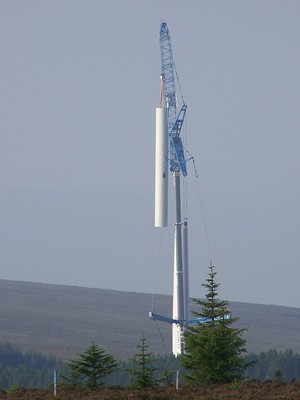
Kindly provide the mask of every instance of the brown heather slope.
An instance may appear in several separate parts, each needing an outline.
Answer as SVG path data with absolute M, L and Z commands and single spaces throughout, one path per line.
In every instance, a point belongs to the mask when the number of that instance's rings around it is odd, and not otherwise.
M 86 348 L 89 343 L 93 340 L 120 359 L 132 357 L 136 350 L 136 346 L 142 334 L 145 334 L 151 351 L 157 354 L 170 353 L 170 325 L 163 323 L 159 323 L 159 332 L 155 323 L 147 318 L 152 302 L 152 295 L 148 294 L 56 285 L 0 280 L 0 341 L 8 341 L 24 350 L 35 350 L 45 354 L 52 354 L 64 360 L 71 358 Z M 249 352 L 257 352 L 266 351 L 270 348 L 275 348 L 280 351 L 290 347 L 294 352 L 300 353 L 300 309 L 284 307 L 231 302 L 230 307 L 233 317 L 240 317 L 239 326 L 250 328 L 245 336 Z M 171 296 L 156 295 L 154 312 L 164 315 L 170 315 L 172 307 L 171 302 Z
M 88 394 L 79 391 L 69 390 L 65 388 L 58 388 L 56 397 L 53 396 L 53 389 L 46 390 L 34 389 L 17 389 L 13 394 L 9 394 L 3 391 L 0 394 L 0 398 L 4 400 L 48 400 L 52 399 L 63 400 L 129 400 L 200 400 L 223 400 L 227 399 L 234 400 L 300 400 L 300 382 L 283 383 L 279 382 L 249 382 L 251 383 L 206 386 L 182 387 L 177 391 L 173 387 L 143 391 L 129 389 L 127 388 L 102 388 L 95 392 Z

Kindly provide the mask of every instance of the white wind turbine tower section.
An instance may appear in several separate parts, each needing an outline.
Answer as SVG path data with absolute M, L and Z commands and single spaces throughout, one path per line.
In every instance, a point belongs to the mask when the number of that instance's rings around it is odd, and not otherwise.
M 168 223 L 168 136 L 167 119 L 166 110 L 162 107 L 158 107 L 160 108 L 156 108 L 156 136 L 155 159 L 155 227 L 166 227 Z

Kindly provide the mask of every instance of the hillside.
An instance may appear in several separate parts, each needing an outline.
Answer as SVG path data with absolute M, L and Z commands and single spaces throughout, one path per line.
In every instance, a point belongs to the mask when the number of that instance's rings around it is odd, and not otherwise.
M 24 350 L 36 350 L 45 354 L 51 354 L 65 360 L 74 356 L 94 340 L 118 358 L 124 359 L 133 356 L 140 337 L 143 332 L 147 338 L 151 351 L 155 353 L 165 353 L 170 351 L 170 328 L 167 324 L 161 323 L 157 324 L 147 318 L 152 302 L 152 295 L 148 294 L 116 291 L 59 285 L 0 280 L 0 336 L 2 341 L 8 341 Z M 300 353 L 300 309 L 287 307 L 231 302 L 230 306 L 233 316 L 240 318 L 238 326 L 250 328 L 245 336 L 249 352 L 259 352 L 274 348 L 280 351 L 290 347 L 294 352 Z M 171 296 L 155 295 L 154 311 L 164 315 L 171 315 Z

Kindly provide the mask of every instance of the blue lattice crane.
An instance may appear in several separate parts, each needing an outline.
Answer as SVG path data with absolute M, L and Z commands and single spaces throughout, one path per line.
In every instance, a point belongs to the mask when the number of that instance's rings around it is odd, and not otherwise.
M 182 353 L 184 349 L 183 333 L 186 326 L 193 323 L 206 323 L 212 320 L 208 317 L 189 319 L 189 284 L 188 261 L 188 226 L 186 216 L 182 222 L 181 211 L 180 178 L 187 175 L 186 162 L 194 157 L 185 158 L 185 153 L 181 137 L 180 136 L 187 109 L 181 92 L 181 98 L 182 104 L 179 112 L 177 112 L 177 100 L 175 78 L 176 77 L 179 89 L 181 90 L 177 74 L 173 57 L 170 34 L 166 23 L 162 21 L 160 29 L 161 78 L 161 89 L 160 108 L 157 109 L 159 116 L 158 139 L 156 158 L 161 160 L 157 163 L 156 174 L 156 180 L 159 182 L 157 191 L 158 195 L 158 209 L 155 227 L 163 227 L 167 226 L 166 220 L 167 208 L 163 203 L 168 203 L 165 194 L 167 190 L 165 166 L 167 164 L 174 179 L 175 197 L 174 267 L 173 282 L 173 312 L 172 317 L 163 316 L 151 311 L 149 314 L 150 319 L 157 321 L 162 321 L 172 324 L 172 353 L 177 356 Z M 216 319 L 226 319 L 230 318 L 230 313 Z M 167 128 L 164 128 L 164 117 L 166 121 Z M 165 142 L 165 135 L 167 138 L 167 146 Z
M 187 108 L 182 95 L 182 106 L 179 113 L 177 115 L 177 100 L 175 79 L 176 71 L 173 56 L 170 34 L 166 23 L 162 22 L 160 29 L 160 43 L 161 65 L 161 78 L 163 85 L 162 84 L 161 102 L 167 110 L 167 115 L 169 138 L 169 143 L 170 169 L 172 173 L 181 171 L 183 176 L 187 176 L 186 162 L 181 138 L 180 137 L 181 130 L 184 120 Z
M 183 105 L 177 113 L 177 100 L 175 78 L 177 75 L 172 50 L 170 34 L 166 23 L 162 21 L 160 29 L 161 78 L 161 102 L 160 107 L 157 112 L 156 173 L 156 207 L 157 211 L 156 222 L 155 226 L 161 227 L 168 225 L 165 221 L 166 217 L 167 202 L 166 198 L 167 184 L 167 175 L 165 169 L 165 164 L 168 164 L 174 180 L 175 195 L 174 248 L 173 298 L 173 313 L 172 318 L 163 317 L 151 312 L 149 318 L 166 321 L 172 324 L 172 352 L 177 356 L 183 352 L 183 332 L 184 328 L 189 322 L 189 290 L 188 273 L 187 218 L 182 221 L 181 210 L 180 177 L 187 175 L 186 160 L 182 140 L 180 136 L 187 108 L 181 95 Z M 164 118 L 166 118 L 167 124 L 167 147 L 164 139 L 165 135 Z M 165 147 L 169 148 L 166 153 Z

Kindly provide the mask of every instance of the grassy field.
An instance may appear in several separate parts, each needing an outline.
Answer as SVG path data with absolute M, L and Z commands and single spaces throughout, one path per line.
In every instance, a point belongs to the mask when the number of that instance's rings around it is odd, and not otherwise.
M 201 385 L 192 387 L 181 386 L 177 392 L 174 387 L 146 390 L 144 391 L 125 388 L 102 388 L 94 392 L 89 394 L 82 392 L 59 387 L 57 391 L 57 400 L 126 400 L 176 400 L 238 400 L 299 400 L 300 386 L 299 382 L 282 383 L 280 382 L 248 382 L 250 383 L 205 386 Z M 53 399 L 53 389 L 46 390 L 34 389 L 23 389 L 19 388 L 12 393 L 0 392 L 1 399 L 10 400 L 26 399 L 29 400 L 48 400 Z
M 0 280 L 0 323 L 1 341 L 8 341 L 24 350 L 35 350 L 48 355 L 54 355 L 64 360 L 71 358 L 83 350 L 94 340 L 120 360 L 132 357 L 142 334 L 146 336 L 150 351 L 159 354 L 170 353 L 170 325 L 162 323 L 157 324 L 148 318 L 148 313 L 151 309 L 152 301 L 152 295 L 148 294 L 125 292 L 77 287 Z M 232 302 L 229 307 L 234 317 L 239 317 L 239 326 L 249 328 L 246 336 L 248 351 L 253 352 L 265 351 L 271 348 L 282 350 L 289 348 L 296 352 L 300 353 L 300 309 L 284 307 Z M 155 295 L 154 311 L 163 315 L 170 315 L 172 307 L 171 302 L 171 296 Z

